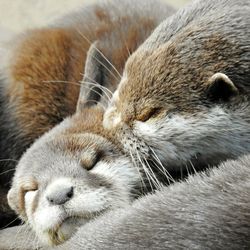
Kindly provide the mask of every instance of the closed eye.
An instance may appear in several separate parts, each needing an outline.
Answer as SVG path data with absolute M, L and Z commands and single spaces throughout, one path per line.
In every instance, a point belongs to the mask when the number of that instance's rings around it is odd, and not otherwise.
M 82 167 L 87 170 L 90 170 L 94 168 L 96 164 L 100 161 L 103 156 L 103 152 L 99 151 L 97 152 L 93 152 L 93 151 L 91 152 L 84 152 L 82 156 L 81 163 Z
M 153 108 L 140 115 L 138 119 L 136 120 L 143 122 L 145 122 L 152 118 L 155 118 L 156 117 L 164 111 L 164 109 L 160 107 L 161 108 L 157 107 L 159 108 Z

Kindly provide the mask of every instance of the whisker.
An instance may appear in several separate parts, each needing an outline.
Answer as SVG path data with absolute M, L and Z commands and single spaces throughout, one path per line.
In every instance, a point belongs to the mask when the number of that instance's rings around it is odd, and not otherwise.
M 86 87 L 90 89 L 91 90 L 92 90 L 96 93 L 100 95 L 100 97 L 104 97 L 105 98 L 106 95 L 106 99 L 105 101 L 107 101 L 107 105 L 111 100 L 111 96 L 104 90 L 106 89 L 102 89 L 101 85 L 98 86 L 97 84 L 91 82 L 83 81 L 81 82 L 87 84 L 92 85 L 97 88 L 101 89 L 102 91 L 105 95 L 105 96 L 104 96 L 98 92 L 93 90 L 93 86 L 92 88 L 88 87 L 90 86 L 82 85 L 82 87 Z
M 151 173 L 154 178 L 156 183 L 155 186 L 157 189 L 161 189 L 163 186 L 163 184 L 159 181 L 154 172 L 150 166 L 147 160 L 144 158 L 145 163 L 146 161 L 147 166 L 149 169 Z
M 64 83 L 76 85 L 84 88 L 90 89 L 90 88 L 89 86 L 81 85 L 80 83 L 67 81 L 57 80 L 51 80 L 47 81 L 43 81 L 43 82 L 48 83 Z M 98 92 L 96 91 L 92 88 L 91 90 L 94 92 L 98 94 L 102 97 L 104 96 L 102 95 Z M 110 100 L 106 100 L 107 104 L 109 101 Z M 104 110 L 106 109 L 105 107 Z M 88 101 L 90 101 L 89 99 Z
M 174 179 L 168 171 L 163 165 L 159 158 L 155 152 L 152 147 L 149 147 L 152 153 L 153 153 L 153 157 L 155 160 L 156 161 L 155 164 L 157 164 L 156 166 L 165 176 L 168 180 L 169 184 L 171 184 L 170 181 L 174 183 L 175 181 Z M 158 163 L 159 164 L 161 168 L 159 168 Z
M 190 165 L 191 165 L 193 170 L 196 175 L 197 173 L 197 172 L 191 160 L 189 160 Z
M 95 100 L 90 100 L 92 99 L 88 100 L 88 102 L 90 102 L 91 104 L 91 102 L 97 105 L 100 105 L 103 109 L 104 110 L 107 108 L 101 103 Z
M 144 187 L 147 192 L 147 188 L 145 183 L 141 174 L 140 169 L 137 164 L 135 160 L 132 152 L 130 151 L 129 153 L 133 163 L 137 170 L 140 176 L 141 181 L 142 185 L 142 189 Z
M 151 156 L 154 158 L 152 159 L 153 158 L 149 159 L 154 163 L 154 165 L 163 175 L 163 176 L 167 178 L 168 184 L 172 184 L 170 183 L 174 182 L 174 180 L 167 170 L 166 169 L 159 166 L 160 165 L 159 162 L 155 156 Z
M 93 56 L 91 57 L 93 58 L 103 66 L 115 79 L 119 82 L 121 78 L 122 77 L 118 78 L 112 71 L 113 70 L 111 70 L 102 62 L 97 58 Z M 95 49 L 97 49 L 96 46 Z
M 100 98 L 103 98 L 101 97 L 106 98 L 106 99 L 104 99 L 107 103 L 108 104 L 109 103 L 109 99 L 107 99 L 107 97 L 104 96 L 96 90 L 95 91 L 94 87 L 86 86 L 87 85 L 82 85 L 81 88 L 85 88 L 90 90 L 91 91 L 92 91 L 100 96 Z M 93 83 L 88 82 L 84 82 L 84 83 L 91 84 Z
M 18 160 L 10 159 L 0 159 L 0 162 L 5 161 L 11 161 L 18 162 Z
M 147 175 L 150 186 L 152 191 L 154 190 L 153 185 L 151 184 L 153 183 L 156 188 L 157 186 L 157 181 L 155 181 L 154 177 L 156 176 L 152 175 L 154 176 L 150 175 L 153 174 L 149 172 L 151 171 L 147 169 L 147 168 L 141 159 L 139 154 L 137 150 L 136 152 L 137 154 L 137 158 L 141 164 L 146 175 Z M 151 182 L 152 180 L 152 183 Z
M 11 168 L 13 169 L 10 169 L 0 173 L 0 175 L 3 175 L 9 172 L 14 171 L 15 171 L 15 168 Z
M 100 85 L 101 88 L 103 88 L 108 91 L 112 96 L 113 94 L 113 92 L 111 90 L 106 87 L 102 85 L 96 81 L 87 76 L 85 75 L 87 74 L 83 74 L 81 73 L 82 76 L 85 77 L 91 81 L 91 84 L 93 82 L 99 85 Z
M 1 228 L 0 229 L 1 230 L 5 229 L 14 222 L 19 219 L 18 215 L 16 218 L 3 227 Z
M 189 169 L 186 163 L 185 166 L 185 167 L 187 171 L 187 176 L 191 176 L 190 175 Z
M 22 229 L 23 222 L 22 221 L 18 229 L 16 234 L 15 234 L 13 242 L 11 247 L 15 249 L 15 248 L 17 246 L 13 245 L 16 241 L 17 242 L 18 233 L 19 235 Z
M 106 61 L 114 70 L 120 78 L 122 78 L 121 74 L 119 72 L 116 68 L 107 58 L 96 46 L 94 48 L 101 54 Z M 93 44 L 80 30 L 76 29 L 77 31 L 82 37 L 83 38 L 91 45 Z M 100 62 L 108 71 L 110 70 L 105 66 L 107 65 L 104 65 Z M 114 77 L 116 76 L 114 75 L 113 75 Z M 116 78 L 117 80 L 119 79 L 117 78 Z M 97 60 L 99 63 L 98 59 Z
M 41 82 L 46 83 L 63 83 L 70 84 L 74 85 L 81 86 L 81 84 L 77 82 L 68 81 L 62 80 L 45 80 Z

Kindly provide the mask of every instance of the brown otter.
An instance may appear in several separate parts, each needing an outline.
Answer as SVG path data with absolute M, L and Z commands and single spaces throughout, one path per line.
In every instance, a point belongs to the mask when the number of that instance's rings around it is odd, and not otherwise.
M 117 90 L 114 94 L 110 105 L 104 116 L 104 124 L 106 128 L 115 131 L 119 136 L 126 152 L 136 152 L 135 157 L 150 159 L 165 166 L 167 170 L 179 171 L 189 166 L 197 168 L 217 164 L 228 158 L 236 158 L 241 155 L 250 152 L 250 77 L 250 35 L 249 31 L 250 21 L 250 2 L 246 0 L 242 1 L 226 0 L 212 0 L 208 1 L 197 1 L 178 12 L 158 26 L 149 38 L 131 55 L 126 64 L 123 76 Z

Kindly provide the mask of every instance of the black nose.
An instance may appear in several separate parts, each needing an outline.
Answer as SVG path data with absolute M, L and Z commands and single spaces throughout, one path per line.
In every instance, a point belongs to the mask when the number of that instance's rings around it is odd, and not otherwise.
M 74 190 L 72 186 L 68 187 L 58 187 L 58 189 L 56 190 L 54 190 L 48 194 L 47 195 L 46 197 L 50 204 L 51 203 L 53 205 L 61 205 L 65 203 L 70 200 L 73 196 Z

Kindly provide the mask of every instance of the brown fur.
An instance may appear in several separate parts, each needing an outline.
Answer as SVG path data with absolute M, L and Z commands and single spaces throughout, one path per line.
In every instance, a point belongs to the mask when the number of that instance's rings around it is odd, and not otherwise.
M 110 16 L 99 8 L 96 8 L 96 15 L 100 20 L 100 25 L 95 27 L 94 30 L 75 30 L 74 27 L 66 28 L 52 28 L 36 30 L 32 30 L 27 33 L 15 50 L 12 57 L 9 72 L 9 78 L 10 82 L 6 91 L 11 107 L 12 116 L 17 120 L 18 127 L 22 128 L 21 133 L 32 141 L 51 128 L 65 117 L 74 113 L 79 93 L 79 82 L 83 77 L 81 73 L 83 72 L 87 52 L 92 41 L 106 39 L 115 30 L 119 30 L 124 22 L 129 23 L 131 20 L 126 16 L 120 18 L 118 22 L 112 22 Z M 134 25 L 128 28 L 126 35 L 119 31 L 115 35 L 116 41 L 117 47 L 112 49 L 112 54 L 108 43 L 101 44 L 99 49 L 117 69 L 121 73 L 128 56 L 138 47 L 145 37 L 155 26 L 155 22 L 149 18 L 140 17 Z M 115 89 L 119 81 L 119 77 L 112 67 L 107 80 L 111 90 Z
M 72 118 L 72 126 L 64 131 L 58 139 L 58 143 L 55 139 L 56 147 L 65 151 L 74 153 L 78 151 L 85 146 L 91 143 L 91 147 L 94 151 L 98 151 L 97 149 L 98 145 L 97 145 L 92 141 L 85 141 L 87 140 L 82 141 L 77 135 L 84 133 L 96 134 L 106 138 L 119 148 L 121 148 L 120 144 L 114 134 L 110 131 L 104 129 L 102 125 L 103 117 L 104 112 L 102 108 L 97 107 L 95 108 L 87 108 L 75 114 Z M 63 140 L 66 143 L 62 143 Z
M 67 30 L 56 29 L 43 30 L 33 31 L 29 33 L 24 41 L 17 49 L 15 56 L 16 60 L 12 63 L 10 71 L 12 80 L 9 84 L 7 94 L 11 102 L 15 104 L 14 113 L 20 127 L 22 127 L 22 133 L 33 140 L 48 130 L 65 116 L 74 112 L 79 89 L 78 84 L 70 84 L 62 81 L 71 81 L 78 82 L 81 78 L 80 73 L 84 63 L 83 57 L 86 57 L 87 44 L 81 47 L 79 42 L 79 36 Z M 72 56 L 72 50 L 76 50 L 79 54 L 78 59 Z M 63 82 L 49 82 L 51 81 L 61 81 Z
M 194 60 L 189 64 L 189 57 L 185 56 L 185 47 L 188 42 L 192 41 L 192 37 L 195 37 L 198 28 L 192 27 L 173 40 L 166 43 L 151 51 L 146 51 L 140 50 L 129 59 L 126 67 L 129 83 L 121 86 L 119 93 L 119 102 L 115 102 L 119 111 L 122 115 L 122 120 L 128 124 L 134 120 L 143 120 L 153 110 L 162 108 L 162 112 L 168 113 L 177 111 L 180 113 L 193 114 L 197 111 L 201 111 L 198 103 L 204 103 L 206 97 L 204 95 L 209 87 L 209 80 L 212 75 L 217 72 L 230 72 L 230 68 L 237 67 L 241 54 L 245 52 L 240 50 L 237 45 L 218 34 L 213 34 L 205 41 L 200 50 L 196 54 L 196 50 L 192 51 Z M 216 47 L 225 49 L 221 51 L 220 55 L 214 52 Z M 240 88 L 244 92 L 248 90 Z M 168 90 L 166 93 L 166 84 Z

